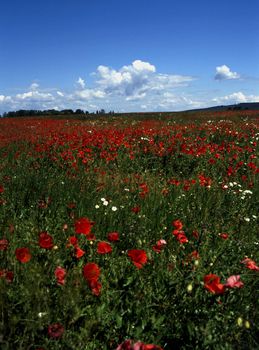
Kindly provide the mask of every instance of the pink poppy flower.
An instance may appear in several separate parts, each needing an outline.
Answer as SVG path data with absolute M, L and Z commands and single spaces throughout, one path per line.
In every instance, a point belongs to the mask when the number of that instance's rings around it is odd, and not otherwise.
M 65 269 L 59 266 L 55 269 L 54 275 L 55 273 L 56 280 L 58 284 L 63 285 L 65 284 L 65 279 L 66 273 L 67 273 Z
M 230 288 L 240 288 L 244 286 L 244 284 L 241 280 L 240 282 L 240 275 L 233 275 L 228 278 L 226 284 L 225 282 L 225 287 Z
M 248 269 L 252 270 L 259 271 L 259 268 L 253 260 L 249 258 L 246 258 L 240 263 L 244 263 Z
M 155 245 L 152 247 L 153 251 L 158 252 L 156 253 L 160 253 L 163 248 L 164 248 L 167 243 L 164 239 L 159 239 L 161 240 L 157 241 L 156 245 Z

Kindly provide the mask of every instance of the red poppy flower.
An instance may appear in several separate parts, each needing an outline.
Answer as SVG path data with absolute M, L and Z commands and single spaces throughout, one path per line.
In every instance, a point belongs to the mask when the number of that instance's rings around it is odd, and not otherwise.
M 225 240 L 228 239 L 229 235 L 226 233 L 221 233 L 220 232 L 219 237 Z
M 183 231 L 179 231 L 179 233 L 176 237 L 177 239 L 181 244 L 186 243 L 188 242 L 188 238 L 186 236 Z
M 17 248 L 15 252 L 16 258 L 16 259 L 22 263 L 26 263 L 30 261 L 31 260 L 31 256 L 29 248 L 23 247 L 21 248 Z
M 179 186 L 181 183 L 179 180 L 175 179 L 169 179 L 168 182 L 168 184 Z
M 87 240 L 94 241 L 92 240 L 96 240 L 96 236 L 92 233 L 89 234 L 85 236 Z
M 207 290 L 213 294 L 223 294 L 225 289 L 225 287 L 224 285 L 220 283 L 220 279 L 217 275 L 213 274 L 209 274 L 205 276 L 204 277 L 204 286 Z
M 203 174 L 199 175 L 198 175 L 200 186 L 209 187 L 210 187 L 212 183 L 212 179 L 203 175 Z
M 184 231 L 179 230 L 175 229 L 172 233 L 181 244 L 189 242 L 188 241 L 188 240 L 184 232 Z
M 195 251 L 191 252 L 190 257 L 196 260 L 200 259 L 200 258 L 199 254 L 197 250 L 193 250 Z
M 58 284 L 63 285 L 65 284 L 65 279 L 66 273 L 67 273 L 65 269 L 59 266 L 55 269 L 55 272 L 54 273 Z
M 83 271 L 83 275 L 85 279 L 89 282 L 93 281 L 97 281 L 100 275 L 101 270 L 100 270 L 99 266 L 95 263 L 88 263 L 84 266 Z
M 135 343 L 130 339 L 127 339 L 116 348 L 116 350 L 163 350 L 161 347 L 153 344 L 144 344 L 143 342 L 139 341 Z
M 14 278 L 14 273 L 11 271 L 6 271 L 5 276 L 5 278 L 8 283 L 12 283 Z
M 74 250 L 76 258 L 78 259 L 82 257 L 85 253 L 86 252 L 79 247 L 80 246 L 75 246 L 75 252 Z
M 182 224 L 181 220 L 177 219 L 178 220 L 174 220 L 172 223 L 173 227 L 177 230 L 181 230 L 183 227 L 183 222 Z
M 195 239 L 198 239 L 199 238 L 199 234 L 198 231 L 194 231 L 193 230 L 192 235 Z
M 128 251 L 128 255 L 134 264 L 138 269 L 140 269 L 144 266 L 143 265 L 147 263 L 147 256 L 145 251 L 143 250 L 133 249 Z
M 64 332 L 64 326 L 59 323 L 54 323 L 56 324 L 52 324 L 48 326 L 48 334 L 50 338 L 56 339 L 61 338 Z
M 91 231 L 91 229 L 94 223 L 89 220 L 88 218 L 84 217 L 82 217 L 76 221 L 74 225 L 75 229 L 75 232 L 78 234 L 82 234 L 89 235 Z
M 7 239 L 4 238 L 0 240 L 0 251 L 3 250 L 1 251 L 7 250 L 9 243 Z
M 4 188 L 1 184 L 0 187 L 0 194 L 4 192 Z
M 108 234 L 108 237 L 107 237 L 110 242 L 115 242 L 119 241 L 119 233 L 117 232 L 112 232 Z
M 93 281 L 89 282 L 89 287 L 90 287 L 93 294 L 97 296 L 99 296 L 101 291 L 102 286 L 100 282 L 99 281 L 91 280 Z
M 39 238 L 38 242 L 40 247 L 46 249 L 52 249 L 54 245 L 52 236 L 50 235 L 46 232 L 41 232 L 39 236 Z
M 128 340 L 130 339 L 126 340 L 117 347 L 116 350 L 132 350 L 132 345 L 131 347 L 132 343 L 132 340 Z
M 13 282 L 14 274 L 12 271 L 2 270 L 0 270 L 0 279 L 1 277 L 5 278 L 5 279 L 8 283 L 12 283 Z
M 73 209 L 76 208 L 76 203 L 72 202 L 69 202 L 71 203 L 67 203 L 69 204 L 67 205 L 69 209 Z
M 194 251 L 187 255 L 186 262 L 187 264 L 192 261 L 195 260 L 199 260 L 200 258 L 200 256 L 197 250 L 194 250 Z
M 71 246 L 71 245 L 75 247 L 76 245 L 77 247 L 78 242 L 78 238 L 74 236 L 72 236 L 68 238 L 68 242 L 69 242 L 67 245 L 67 247 Z
M 144 346 L 143 350 L 163 350 L 161 347 L 153 344 L 148 344 L 144 345 Z
M 139 206 L 136 206 L 132 208 L 131 207 L 131 211 L 136 214 L 138 214 L 140 211 L 141 210 Z
M 99 242 L 97 246 L 97 253 L 100 254 L 105 254 L 110 253 L 112 252 L 112 248 L 110 244 L 106 242 Z

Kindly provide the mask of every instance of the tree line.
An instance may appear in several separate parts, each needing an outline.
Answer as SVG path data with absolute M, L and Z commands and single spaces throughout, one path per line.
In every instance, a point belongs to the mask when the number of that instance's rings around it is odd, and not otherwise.
M 19 117 L 25 117 L 46 116 L 74 115 L 81 116 L 102 115 L 113 115 L 116 113 L 113 111 L 106 112 L 104 109 L 97 110 L 94 112 L 85 111 L 81 109 L 71 110 L 73 109 L 68 109 L 58 110 L 54 109 L 42 110 L 33 110 L 35 109 L 25 110 L 21 109 L 21 110 L 5 112 L 0 117 L 6 118 Z

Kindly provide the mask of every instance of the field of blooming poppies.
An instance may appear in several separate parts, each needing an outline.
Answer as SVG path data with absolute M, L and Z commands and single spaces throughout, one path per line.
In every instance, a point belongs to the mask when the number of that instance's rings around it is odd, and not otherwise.
M 4 118 L 0 120 L 0 348 L 4 350 L 22 349 L 41 350 L 159 350 L 188 349 L 259 349 L 259 261 L 258 210 L 259 204 L 258 165 L 259 112 L 214 112 L 200 118 L 198 112 L 187 119 L 181 117 L 133 118 L 120 116 L 84 119 Z

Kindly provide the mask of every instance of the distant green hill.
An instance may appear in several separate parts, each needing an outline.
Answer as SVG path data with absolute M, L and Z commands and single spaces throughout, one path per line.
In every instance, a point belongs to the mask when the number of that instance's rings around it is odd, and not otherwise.
M 259 110 L 259 102 L 252 102 L 248 103 L 243 103 L 228 105 L 215 106 L 211 107 L 205 108 L 196 109 L 188 110 L 188 112 L 197 111 L 218 111 L 237 110 Z

